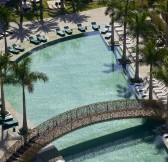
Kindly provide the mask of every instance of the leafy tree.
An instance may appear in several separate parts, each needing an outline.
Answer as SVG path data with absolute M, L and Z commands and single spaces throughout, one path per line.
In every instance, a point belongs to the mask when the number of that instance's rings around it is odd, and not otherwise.
M 23 105 L 23 125 L 20 131 L 22 134 L 26 134 L 28 131 L 27 120 L 26 109 L 26 105 L 25 88 L 27 87 L 29 93 L 32 93 L 34 90 L 34 83 L 35 83 L 40 80 L 44 81 L 44 82 L 48 81 L 48 78 L 46 74 L 38 72 L 31 72 L 30 68 L 31 60 L 31 59 L 27 57 L 28 58 L 23 59 L 20 63 L 16 64 L 15 63 L 12 67 L 12 73 L 15 77 L 15 84 L 17 84 L 21 86 L 22 87 Z
M 0 6 L 0 22 L 2 26 L 2 29 L 4 34 L 4 38 L 5 50 L 5 54 L 7 54 L 8 53 L 7 46 L 6 31 L 9 27 L 9 22 L 11 21 L 11 17 L 12 13 L 11 9 L 6 7 Z
M 152 93 L 152 89 L 153 85 L 152 87 L 153 70 L 154 67 L 158 67 L 155 65 L 157 65 L 156 63 L 162 59 L 164 58 L 164 57 L 168 52 L 167 48 L 156 48 L 156 42 L 154 38 L 150 38 L 146 41 L 144 49 L 142 51 L 144 59 L 143 63 L 150 66 L 150 77 L 149 84 L 150 82 L 149 87 L 149 100 L 152 100 L 153 98 Z

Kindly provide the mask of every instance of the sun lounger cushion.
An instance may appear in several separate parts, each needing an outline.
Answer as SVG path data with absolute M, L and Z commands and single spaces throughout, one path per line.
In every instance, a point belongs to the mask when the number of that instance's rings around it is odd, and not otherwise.
M 19 54 L 19 50 L 17 50 L 12 47 L 8 47 L 8 52 L 11 52 L 13 54 Z
M 38 41 L 43 42 L 47 42 L 47 40 L 43 35 L 42 37 L 39 33 L 38 35 L 36 35 Z
M 111 35 L 111 33 L 107 33 L 106 35 L 105 33 L 105 39 L 110 39 Z
M 81 25 L 83 24 L 77 24 L 78 30 L 82 32 L 85 32 L 87 28 L 84 26 Z
M 107 33 L 109 30 L 110 25 L 109 27 L 107 24 L 101 32 L 103 34 Z
M 92 28 L 95 30 L 97 30 L 101 27 L 95 23 L 97 22 L 91 22 Z
M 72 29 L 69 28 L 69 26 L 65 26 L 64 29 L 67 34 L 72 34 Z
M 35 40 L 32 36 L 29 37 L 30 43 L 38 45 L 40 42 L 40 40 L 39 42 L 36 38 Z
M 56 27 L 56 33 L 61 36 L 65 36 L 65 32 L 60 29 L 59 27 Z
M 24 48 L 19 45 L 13 44 L 12 47 L 17 50 L 22 51 L 24 51 Z

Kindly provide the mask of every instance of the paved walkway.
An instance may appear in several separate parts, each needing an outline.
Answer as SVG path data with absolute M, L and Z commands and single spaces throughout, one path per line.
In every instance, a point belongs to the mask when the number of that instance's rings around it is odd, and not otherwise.
M 24 41 L 27 40 L 30 35 L 42 34 L 46 34 L 45 35 L 51 32 L 55 32 L 55 27 L 58 26 L 61 28 L 62 28 L 67 25 L 72 28 L 76 28 L 77 27 L 76 25 L 77 23 L 81 23 L 86 26 L 90 26 L 92 21 L 96 21 L 99 24 L 109 23 L 110 21 L 110 20 L 109 16 L 105 16 L 104 11 L 105 13 L 105 8 L 97 8 L 99 9 L 95 9 L 78 13 L 76 13 L 68 15 L 58 16 L 53 18 L 49 18 L 45 19 L 43 23 L 38 22 L 40 21 L 30 22 L 24 22 L 23 25 L 23 30 L 19 30 L 18 25 L 15 23 L 11 23 L 10 25 L 15 31 L 15 33 L 7 38 L 8 42 L 8 45 L 10 45 L 14 43 L 19 43 Z M 4 50 L 4 41 L 2 40 L 0 40 L 0 49 Z

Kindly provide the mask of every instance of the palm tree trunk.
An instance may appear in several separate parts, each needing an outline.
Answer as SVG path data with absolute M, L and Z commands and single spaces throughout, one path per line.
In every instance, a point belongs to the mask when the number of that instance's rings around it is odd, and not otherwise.
M 136 65 L 135 74 L 135 81 L 139 81 L 139 34 L 137 34 L 136 39 L 136 64 L 135 67 Z
M 126 62 L 126 30 L 127 24 L 125 20 L 124 22 L 124 32 L 123 39 L 124 37 L 123 42 L 123 50 L 122 61 L 125 62 Z
M 111 43 L 110 41 L 111 45 L 113 51 L 114 49 L 114 17 L 112 12 L 111 19 Z
M 1 78 L 1 104 L 2 102 L 1 111 L 1 115 L 4 116 L 5 116 L 5 111 L 6 113 L 5 108 L 5 99 L 4 94 L 3 81 L 2 76 Z M 1 73 L 2 73 L 2 72 L 1 71 Z
M 43 4 L 42 0 L 40 0 L 40 20 L 43 20 Z
M 25 93 L 25 87 L 23 82 L 22 86 L 22 90 L 23 100 L 23 124 L 22 131 L 25 135 L 28 131 L 27 121 L 26 110 L 26 106 Z
M 64 0 L 61 0 L 61 9 L 63 15 L 65 13 Z
M 4 30 L 4 38 L 5 50 L 5 54 L 8 54 L 7 45 L 6 30 Z
M 168 48 L 168 22 L 166 20 L 166 42 L 165 43 Z
M 144 7 L 144 0 L 141 0 L 141 6 L 143 10 Z
M 23 21 L 23 7 L 22 2 L 24 1 L 21 0 L 20 3 L 20 29 L 22 29 Z
M 72 0 L 72 5 L 73 11 L 75 14 L 76 9 L 75 6 L 75 2 L 76 1 Z
M 166 117 L 165 128 L 168 129 L 168 113 Z
M 151 101 L 153 99 L 152 90 L 152 86 L 153 88 L 152 83 L 152 73 L 153 69 L 152 71 L 153 67 L 151 63 L 150 68 L 150 78 L 149 91 L 149 100 Z
M 122 62 L 126 62 L 126 30 L 127 24 L 126 20 L 127 22 L 126 18 L 128 10 L 129 0 L 127 0 L 125 9 L 125 13 L 124 24 L 124 33 L 123 38 L 124 36 L 123 43 L 123 49 Z

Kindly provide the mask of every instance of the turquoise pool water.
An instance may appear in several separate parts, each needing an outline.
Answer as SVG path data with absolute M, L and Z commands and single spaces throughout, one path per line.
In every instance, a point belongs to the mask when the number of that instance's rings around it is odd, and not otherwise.
M 78 38 L 59 43 L 40 50 L 35 52 L 30 56 L 32 59 L 32 70 L 36 70 L 47 74 L 49 78 L 49 82 L 44 84 L 40 82 L 35 85 L 35 90 L 33 94 L 26 93 L 27 103 L 27 116 L 30 121 L 36 125 L 56 115 L 66 111 L 83 105 L 103 101 L 120 99 L 135 98 L 127 82 L 127 78 L 124 74 L 120 66 L 116 64 L 114 54 L 110 51 L 108 51 L 99 34 L 90 36 Z M 99 162 L 103 161 L 107 162 L 116 161 L 155 161 L 153 162 L 164 161 L 166 158 L 167 154 L 163 147 L 158 147 L 158 143 L 155 143 L 155 138 L 151 132 L 153 125 L 152 123 L 143 125 L 144 120 L 138 119 L 129 119 L 125 120 L 118 120 L 99 124 L 91 126 L 78 130 L 59 139 L 53 142 L 67 161 L 86 161 Z M 20 112 L 22 112 L 22 103 L 21 88 L 18 87 L 8 86 L 5 90 L 6 95 L 11 104 Z

